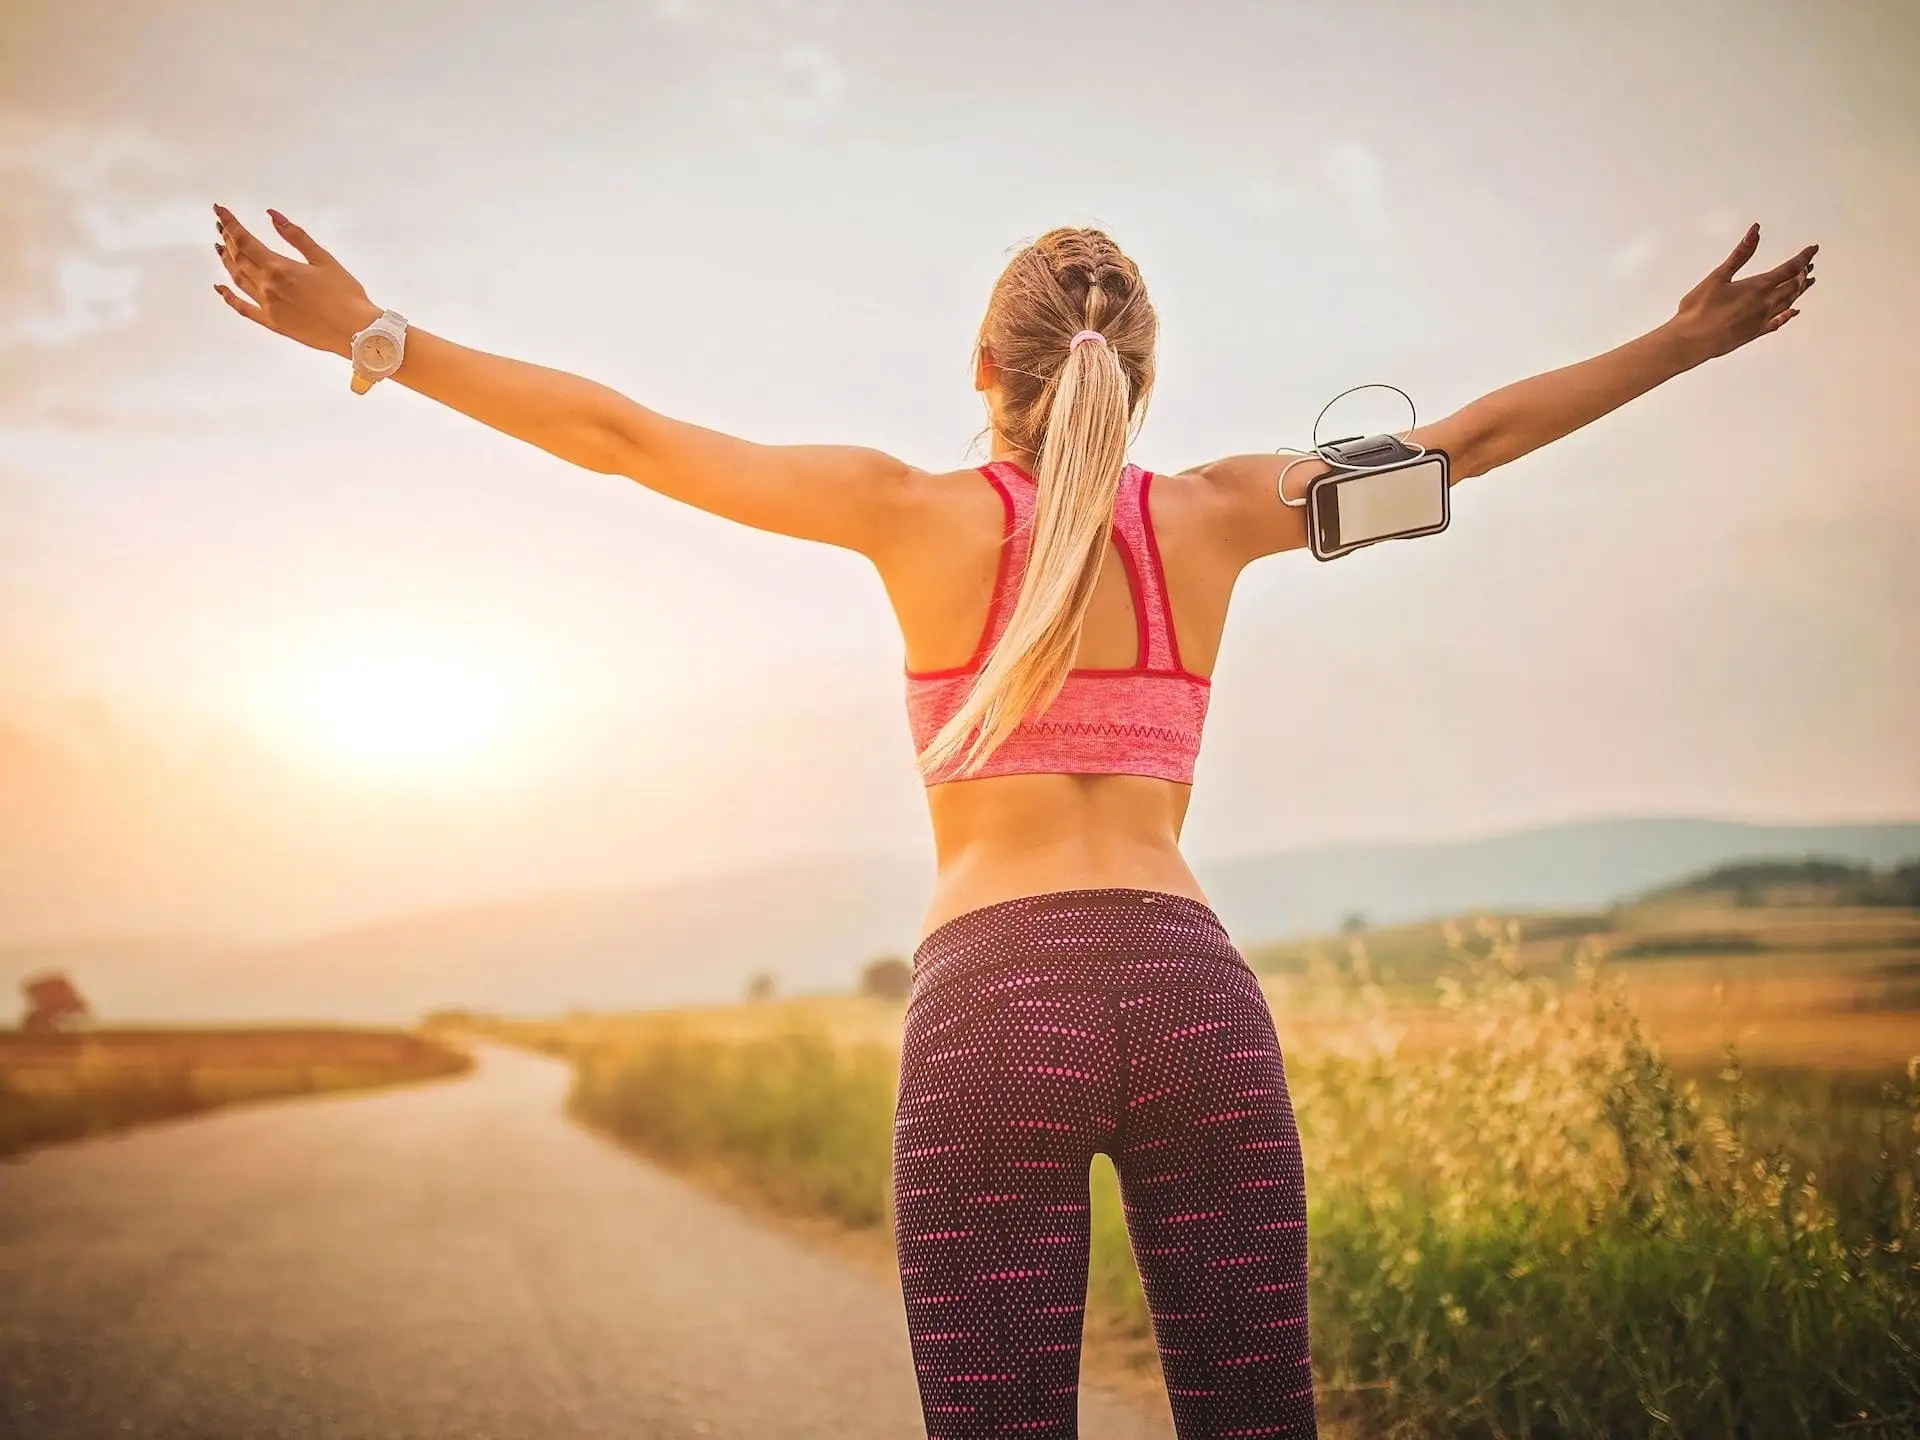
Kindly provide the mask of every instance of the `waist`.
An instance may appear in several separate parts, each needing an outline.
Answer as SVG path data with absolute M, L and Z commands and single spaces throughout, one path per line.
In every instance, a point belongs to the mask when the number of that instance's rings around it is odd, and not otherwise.
M 960 781 L 927 789 L 938 867 L 933 898 L 923 926 L 923 934 L 969 910 L 1035 893 L 1106 888 L 1131 888 L 1179 893 L 1203 902 L 1203 893 L 1178 846 L 1191 789 L 1186 785 L 1134 776 L 1035 774 Z
M 1227 976 L 1239 983 L 1258 984 L 1212 907 L 1192 896 L 1132 887 L 1094 887 L 1024 895 L 967 911 L 930 931 L 913 953 L 912 1003 L 935 993 L 960 993 L 990 1001 L 997 995 L 1051 986 L 1091 986 L 1127 991 Z

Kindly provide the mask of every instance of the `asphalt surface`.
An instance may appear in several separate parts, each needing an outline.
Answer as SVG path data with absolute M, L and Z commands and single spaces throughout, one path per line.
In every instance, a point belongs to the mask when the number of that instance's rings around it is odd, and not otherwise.
M 275 1437 L 570 1440 L 574 1437 L 834 1437 L 838 1440 L 923 1436 L 898 1290 L 893 1283 L 807 1248 L 572 1125 L 562 1114 L 567 1072 L 553 1061 L 490 1049 L 472 1077 L 387 1092 L 266 1104 L 43 1151 L 0 1167 L 0 1436 L 51 1440 L 85 1437 Z M 1090 1440 L 1163 1440 L 1171 1425 L 1125 1399 L 1089 1389 L 1082 1397 L 1082 1434 Z

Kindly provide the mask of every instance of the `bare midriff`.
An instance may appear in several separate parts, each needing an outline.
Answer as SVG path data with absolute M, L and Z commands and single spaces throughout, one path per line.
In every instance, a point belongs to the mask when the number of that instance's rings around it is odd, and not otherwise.
M 1178 844 L 1191 791 L 1190 785 L 1132 775 L 1037 773 L 958 781 L 931 786 L 927 791 L 937 854 L 937 879 L 921 935 L 969 911 L 1024 896 L 1076 889 L 1133 888 L 1177 894 L 1208 903 Z

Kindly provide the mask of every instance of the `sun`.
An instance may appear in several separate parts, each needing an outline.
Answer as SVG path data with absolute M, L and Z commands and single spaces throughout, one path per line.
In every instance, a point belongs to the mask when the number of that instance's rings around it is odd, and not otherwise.
M 512 670 L 443 639 L 370 635 L 287 660 L 265 688 L 263 717 L 274 740 L 335 768 L 368 778 L 402 778 L 474 773 L 501 759 L 525 717 Z

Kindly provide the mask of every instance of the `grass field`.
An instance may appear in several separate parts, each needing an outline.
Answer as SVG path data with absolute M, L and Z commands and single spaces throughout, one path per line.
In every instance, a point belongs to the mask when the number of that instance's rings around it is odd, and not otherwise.
M 472 1065 L 469 1055 L 438 1040 L 406 1032 L 327 1028 L 95 1030 L 52 1034 L 0 1033 L 0 1157 L 38 1145 L 119 1129 L 131 1125 L 264 1098 L 364 1088 L 462 1072 Z
M 1389 1436 L 1902 1435 L 1920 1434 L 1920 1075 L 1920 1006 L 1910 980 L 1920 952 L 1920 912 L 1703 903 L 1692 898 L 1598 916 L 1504 917 L 1250 948 L 1277 1016 L 1309 1168 L 1315 1358 L 1329 1420 L 1352 1433 Z M 497 1033 L 574 1059 L 578 1113 L 668 1162 L 753 1192 L 765 1205 L 885 1236 L 887 1155 L 901 1007 L 847 997 L 497 1027 Z M 1152 1374 L 1151 1342 L 1110 1167 L 1097 1163 L 1088 1342 Z

